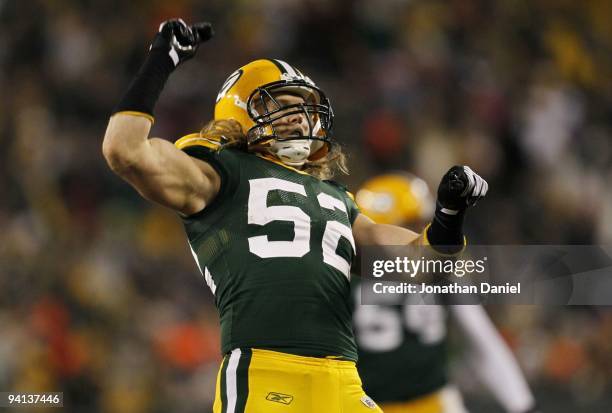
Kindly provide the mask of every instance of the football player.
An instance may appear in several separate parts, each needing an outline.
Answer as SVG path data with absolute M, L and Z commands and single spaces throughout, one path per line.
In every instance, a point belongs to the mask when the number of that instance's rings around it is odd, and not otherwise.
M 334 169 L 343 169 L 343 155 L 332 139 L 333 114 L 329 99 L 311 80 L 294 67 L 281 60 L 256 60 L 231 73 L 217 96 L 214 118 L 201 132 L 187 135 L 173 144 L 158 138 L 149 138 L 155 104 L 168 78 L 176 67 L 195 55 L 198 46 L 212 36 L 211 25 L 204 23 L 188 26 L 181 19 L 163 22 L 142 67 L 111 116 L 103 142 L 103 153 L 111 169 L 135 188 L 145 198 L 174 210 L 181 215 L 193 255 L 215 299 L 220 315 L 223 359 L 216 386 L 215 412 L 362 412 L 381 411 L 363 391 L 355 365 L 357 351 L 352 331 L 349 274 L 357 245 L 370 244 L 449 246 L 458 250 L 463 249 L 462 216 L 467 207 L 486 192 L 486 182 L 465 167 L 454 167 L 444 176 L 438 215 L 422 236 L 397 226 L 375 224 L 361 213 L 343 187 L 329 180 Z
M 509 413 L 534 412 L 534 399 L 516 362 L 481 305 L 425 305 L 413 303 L 408 298 L 397 305 L 356 305 L 353 316 L 356 339 L 359 350 L 358 370 L 363 382 L 364 390 L 380 404 L 385 413 L 466 413 L 461 396 L 455 387 L 449 383 L 447 356 L 447 327 L 450 315 L 460 330 L 467 346 L 470 364 L 483 385 L 487 387 L 500 405 Z M 422 179 L 408 173 L 398 172 L 380 175 L 367 180 L 356 194 L 356 201 L 361 212 L 379 223 L 420 228 L 430 219 L 433 208 L 433 199 L 427 185 Z M 359 303 L 361 294 L 358 281 L 353 281 L 355 303 Z

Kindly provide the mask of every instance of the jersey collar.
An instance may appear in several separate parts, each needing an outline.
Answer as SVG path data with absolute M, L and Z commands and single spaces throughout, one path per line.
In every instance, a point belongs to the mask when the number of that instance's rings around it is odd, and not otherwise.
M 279 160 L 270 155 L 263 153 L 256 152 L 255 155 L 263 159 L 271 162 L 281 166 L 285 168 L 296 172 L 305 175 L 311 175 L 306 172 L 295 168 L 285 164 Z

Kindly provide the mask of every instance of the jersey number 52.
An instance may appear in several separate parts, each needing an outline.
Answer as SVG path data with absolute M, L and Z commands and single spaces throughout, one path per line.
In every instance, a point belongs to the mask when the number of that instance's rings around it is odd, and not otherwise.
M 265 225 L 276 220 L 293 222 L 295 235 L 292 241 L 270 241 L 267 235 L 252 236 L 248 238 L 250 252 L 262 258 L 283 257 L 302 257 L 310 251 L 311 221 L 310 217 L 299 207 L 286 205 L 272 206 L 267 206 L 267 196 L 270 191 L 277 190 L 295 193 L 307 196 L 304 186 L 300 184 L 276 178 L 261 178 L 249 180 L 250 188 L 248 203 L 248 224 Z M 326 224 L 322 240 L 323 261 L 341 272 L 348 278 L 350 271 L 350 262 L 336 253 L 340 238 L 344 237 L 350 242 L 354 254 L 355 246 L 352 231 L 350 227 L 338 221 L 330 220 Z M 326 193 L 318 193 L 317 198 L 320 207 L 331 211 L 338 210 L 348 216 L 345 204 L 340 200 Z

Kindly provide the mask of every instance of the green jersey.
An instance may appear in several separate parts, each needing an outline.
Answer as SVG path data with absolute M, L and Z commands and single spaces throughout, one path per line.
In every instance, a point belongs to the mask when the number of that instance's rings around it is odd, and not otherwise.
M 398 305 L 360 305 L 360 286 L 358 282 L 353 282 L 355 303 L 354 316 L 355 333 L 359 350 L 358 370 L 363 382 L 363 388 L 373 399 L 380 403 L 409 401 L 438 390 L 447 384 L 447 353 L 446 326 L 447 312 L 443 306 L 435 305 L 420 305 L 407 303 L 392 303 Z
M 351 226 L 358 213 L 356 205 L 343 187 L 330 181 L 324 181 L 261 156 L 230 148 L 220 149 L 218 144 L 194 135 L 188 135 L 175 143 L 183 151 L 212 165 L 221 176 L 221 189 L 214 201 L 198 214 L 182 219 L 194 257 L 213 294 L 220 315 L 222 350 L 224 354 L 235 348 L 260 348 L 308 356 L 335 356 L 355 361 L 357 356 L 352 330 L 349 273 L 355 250 Z

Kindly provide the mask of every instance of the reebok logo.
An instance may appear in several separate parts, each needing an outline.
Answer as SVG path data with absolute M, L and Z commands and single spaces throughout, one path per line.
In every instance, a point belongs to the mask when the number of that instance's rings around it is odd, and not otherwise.
M 285 394 L 275 392 L 271 392 L 266 396 L 266 400 L 283 404 L 288 405 L 292 402 L 293 398 L 293 396 Z

